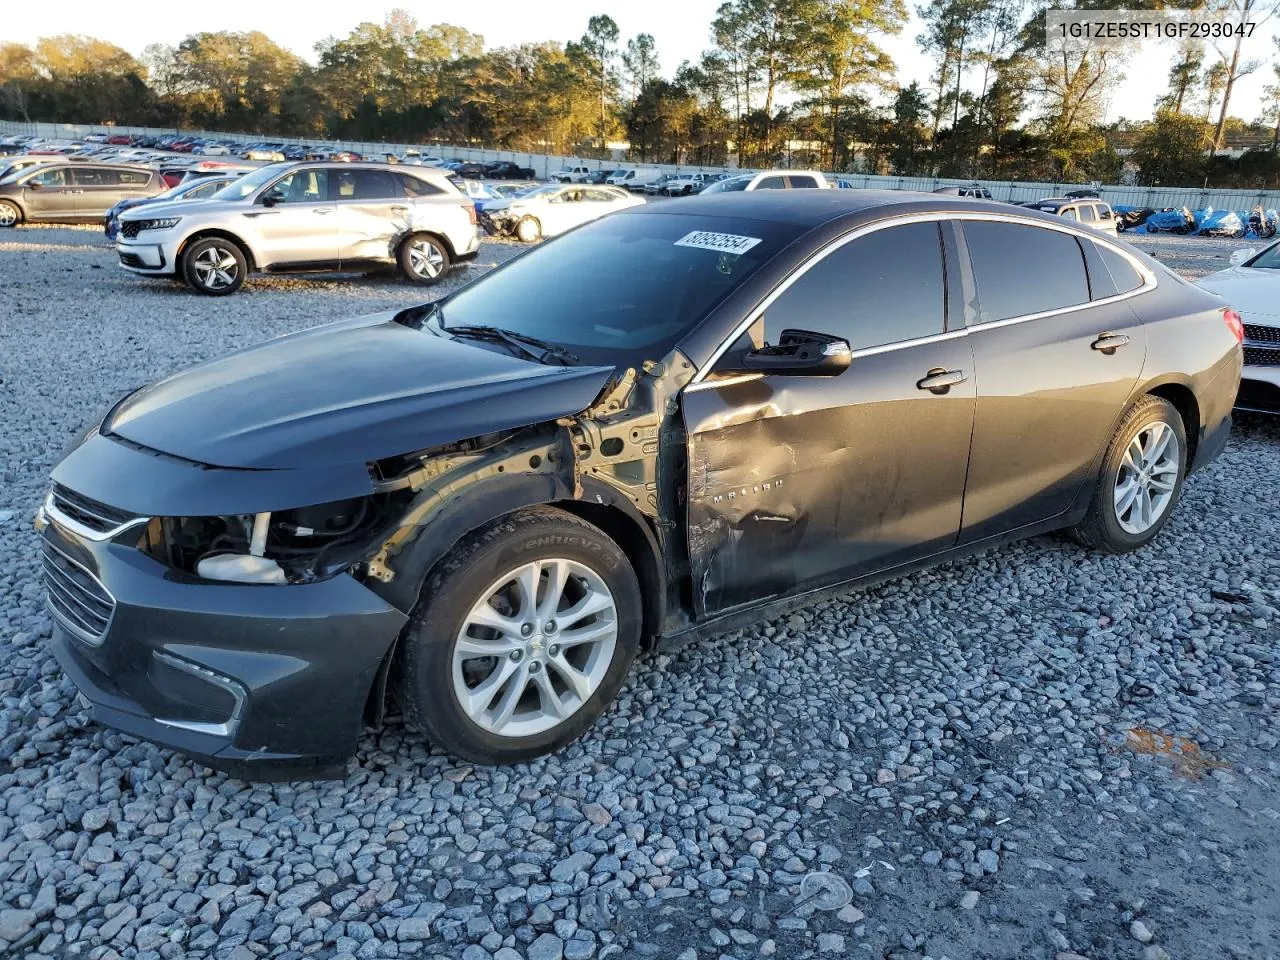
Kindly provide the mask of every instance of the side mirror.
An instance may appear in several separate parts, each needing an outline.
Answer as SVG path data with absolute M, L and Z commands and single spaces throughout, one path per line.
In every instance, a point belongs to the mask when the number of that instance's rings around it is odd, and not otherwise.
M 272 189 L 261 197 L 259 202 L 266 207 L 272 207 L 283 201 L 285 198 L 282 192 L 277 189 Z
M 747 371 L 778 375 L 825 377 L 837 376 L 849 368 L 853 355 L 849 343 L 843 339 L 824 334 L 800 330 L 789 329 L 782 332 L 777 346 L 767 346 L 747 353 L 743 358 L 743 366 Z
M 1250 247 L 1234 251 L 1230 257 L 1230 264 L 1237 267 L 1253 257 L 1259 252 L 1257 248 Z
M 41 190 L 43 185 L 39 182 L 33 179 L 33 180 L 28 181 L 25 185 L 27 189 L 36 190 Z

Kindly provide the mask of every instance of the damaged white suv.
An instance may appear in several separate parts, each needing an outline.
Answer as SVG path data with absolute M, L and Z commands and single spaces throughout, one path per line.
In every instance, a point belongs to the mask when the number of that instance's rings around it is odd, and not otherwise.
M 249 273 L 326 272 L 359 272 L 394 264 L 412 281 L 429 285 L 440 280 L 456 265 L 474 259 L 480 245 L 474 205 L 443 173 L 427 167 L 390 168 L 382 164 L 294 162 L 264 166 L 231 184 L 208 200 L 149 205 L 122 215 L 116 248 L 121 266 L 138 274 L 177 277 L 202 294 L 227 295 L 239 289 Z

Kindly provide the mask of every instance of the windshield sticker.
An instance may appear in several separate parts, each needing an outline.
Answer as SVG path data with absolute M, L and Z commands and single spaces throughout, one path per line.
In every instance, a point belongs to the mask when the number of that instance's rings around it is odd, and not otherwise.
M 697 248 L 738 255 L 745 253 L 761 242 L 760 238 L 749 237 L 706 231 L 693 231 L 676 241 L 673 245 Z

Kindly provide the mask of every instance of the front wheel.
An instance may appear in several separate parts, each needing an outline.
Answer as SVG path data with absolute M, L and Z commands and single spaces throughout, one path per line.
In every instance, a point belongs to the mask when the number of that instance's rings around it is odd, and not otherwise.
M 427 581 L 402 641 L 403 654 L 398 689 L 407 721 L 453 755 L 478 763 L 494 764 L 524 761 L 563 748 L 590 727 L 619 691 L 638 649 L 642 615 L 639 585 L 628 559 L 615 542 L 594 526 L 557 508 L 526 509 L 489 524 L 464 540 Z
M 242 286 L 248 272 L 247 259 L 241 248 L 234 242 L 222 237 L 208 237 L 192 244 L 183 254 L 182 263 L 183 274 L 188 285 L 197 292 L 211 296 L 222 296 L 234 293 Z
M 402 271 L 409 280 L 426 285 L 434 284 L 442 280 L 449 270 L 450 260 L 448 251 L 442 242 L 435 237 L 427 234 L 415 234 L 406 239 L 400 249 L 398 259 Z
M 1094 495 L 1084 520 L 1071 531 L 1077 541 L 1088 547 L 1111 553 L 1129 552 L 1144 545 L 1156 536 L 1167 521 L 1179 497 L 1186 472 L 1188 448 L 1184 424 L 1178 411 L 1167 399 L 1148 395 L 1135 404 L 1124 416 L 1111 442 Z
M 516 224 L 515 233 L 517 237 L 521 242 L 530 243 L 536 242 L 542 236 L 540 222 L 535 217 L 525 216 Z
M 7 201 L 0 201 L 0 228 L 7 227 L 15 227 L 21 222 L 22 218 L 21 210 L 14 204 Z

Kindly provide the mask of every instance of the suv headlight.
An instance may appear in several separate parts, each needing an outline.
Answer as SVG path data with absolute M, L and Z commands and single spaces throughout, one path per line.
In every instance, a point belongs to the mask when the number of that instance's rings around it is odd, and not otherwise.
M 140 222 L 139 227 L 139 231 L 151 230 L 168 229 L 177 225 L 181 219 L 180 217 L 167 218 L 146 220 Z

